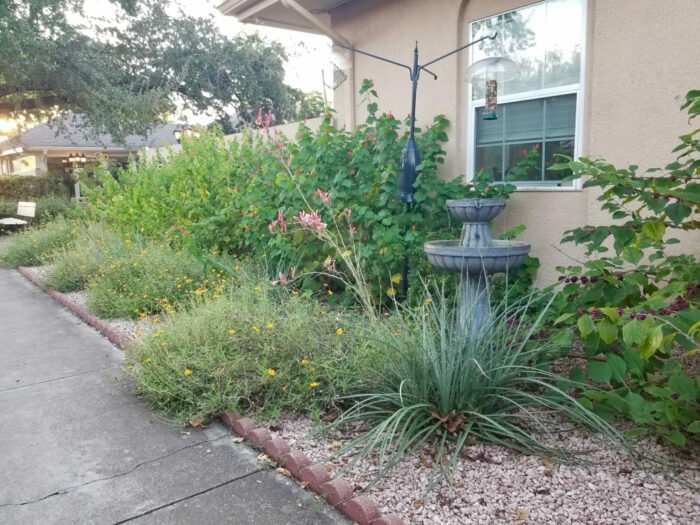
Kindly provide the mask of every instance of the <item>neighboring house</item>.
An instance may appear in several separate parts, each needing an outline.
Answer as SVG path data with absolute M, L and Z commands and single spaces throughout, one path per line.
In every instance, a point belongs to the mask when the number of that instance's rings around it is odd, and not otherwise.
M 81 118 L 70 115 L 61 119 L 61 124 L 40 124 L 12 138 L 0 143 L 0 174 L 36 175 L 47 172 L 59 173 L 64 171 L 68 165 L 67 160 L 70 155 L 84 155 L 90 161 L 107 158 L 118 163 L 124 163 L 130 154 L 145 148 L 161 147 L 167 144 L 177 144 L 174 133 L 180 126 L 176 124 L 157 125 L 147 136 L 127 136 L 124 144 L 117 144 L 109 134 L 98 134 L 89 128 L 85 127 Z
M 691 127 L 679 108 L 686 91 L 700 88 L 700 55 L 697 40 L 697 23 L 700 18 L 700 0 L 547 0 L 536 2 L 525 0 L 226 0 L 218 10 L 246 22 L 324 34 L 340 43 L 410 65 L 417 40 L 422 64 L 495 30 L 500 34 L 494 42 L 478 44 L 429 67 L 438 77 L 437 81 L 424 72 L 420 77 L 416 114 L 422 127 L 438 114 L 444 114 L 451 122 L 446 161 L 442 175 L 450 178 L 463 174 L 468 179 L 481 168 L 499 178 L 536 143 L 542 150 L 541 165 L 520 186 L 495 226 L 502 231 L 522 223 L 528 227 L 521 238 L 532 243 L 533 253 L 542 260 L 542 278 L 552 280 L 557 265 L 570 265 L 583 254 L 572 245 L 558 246 L 564 230 L 610 220 L 600 211 L 597 191 L 581 188 L 581 181 L 561 182 L 561 173 L 546 172 L 555 153 L 602 157 L 618 166 L 663 167 L 674 159 L 671 150 Z M 380 95 L 379 108 L 403 117 L 410 112 L 411 87 L 407 70 L 355 53 L 347 53 L 346 80 L 333 94 L 339 123 L 353 126 L 365 118 L 364 104 L 357 93 L 364 78 L 372 78 Z M 498 55 L 510 57 L 520 65 L 520 80 L 499 84 L 498 120 L 482 120 L 483 86 L 465 82 L 468 65 L 479 59 Z M 697 238 L 685 238 L 685 251 L 692 241 L 698 246 Z

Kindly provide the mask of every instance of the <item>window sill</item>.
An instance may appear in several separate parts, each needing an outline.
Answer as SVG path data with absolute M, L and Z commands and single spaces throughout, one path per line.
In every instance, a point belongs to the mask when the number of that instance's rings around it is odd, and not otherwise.
M 515 190 L 517 193 L 524 192 L 582 192 L 582 188 L 570 187 L 544 186 L 527 186 L 525 187 L 519 187 Z

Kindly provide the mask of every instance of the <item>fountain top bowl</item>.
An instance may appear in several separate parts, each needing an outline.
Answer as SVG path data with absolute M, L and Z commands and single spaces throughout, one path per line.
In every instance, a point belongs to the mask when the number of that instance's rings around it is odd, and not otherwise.
M 447 207 L 454 217 L 465 223 L 486 222 L 490 221 L 500 213 L 506 205 L 506 199 L 466 198 L 464 199 L 448 199 L 446 202 Z

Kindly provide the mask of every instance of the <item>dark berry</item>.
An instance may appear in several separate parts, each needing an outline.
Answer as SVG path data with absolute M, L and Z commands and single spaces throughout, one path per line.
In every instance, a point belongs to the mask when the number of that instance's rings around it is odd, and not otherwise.
M 588 281 L 589 280 L 588 277 L 584 276 L 581 277 L 581 282 L 584 284 L 586 284 Z

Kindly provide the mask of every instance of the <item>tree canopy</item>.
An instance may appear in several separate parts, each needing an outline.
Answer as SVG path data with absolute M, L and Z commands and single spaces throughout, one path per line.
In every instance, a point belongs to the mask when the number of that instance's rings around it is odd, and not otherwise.
M 284 83 L 285 52 L 281 44 L 267 41 L 255 34 L 228 38 L 219 31 L 212 19 L 188 16 L 169 0 L 109 0 L 117 12 L 117 16 L 104 17 L 86 16 L 83 0 L 5 0 L 0 3 L 0 117 L 10 118 L 41 119 L 53 113 L 69 111 L 82 115 L 95 128 L 109 132 L 117 141 L 129 134 L 142 134 L 180 109 L 189 109 L 197 113 L 209 111 L 220 117 L 233 110 L 246 122 L 254 120 L 260 107 L 282 121 L 293 115 L 298 93 Z

